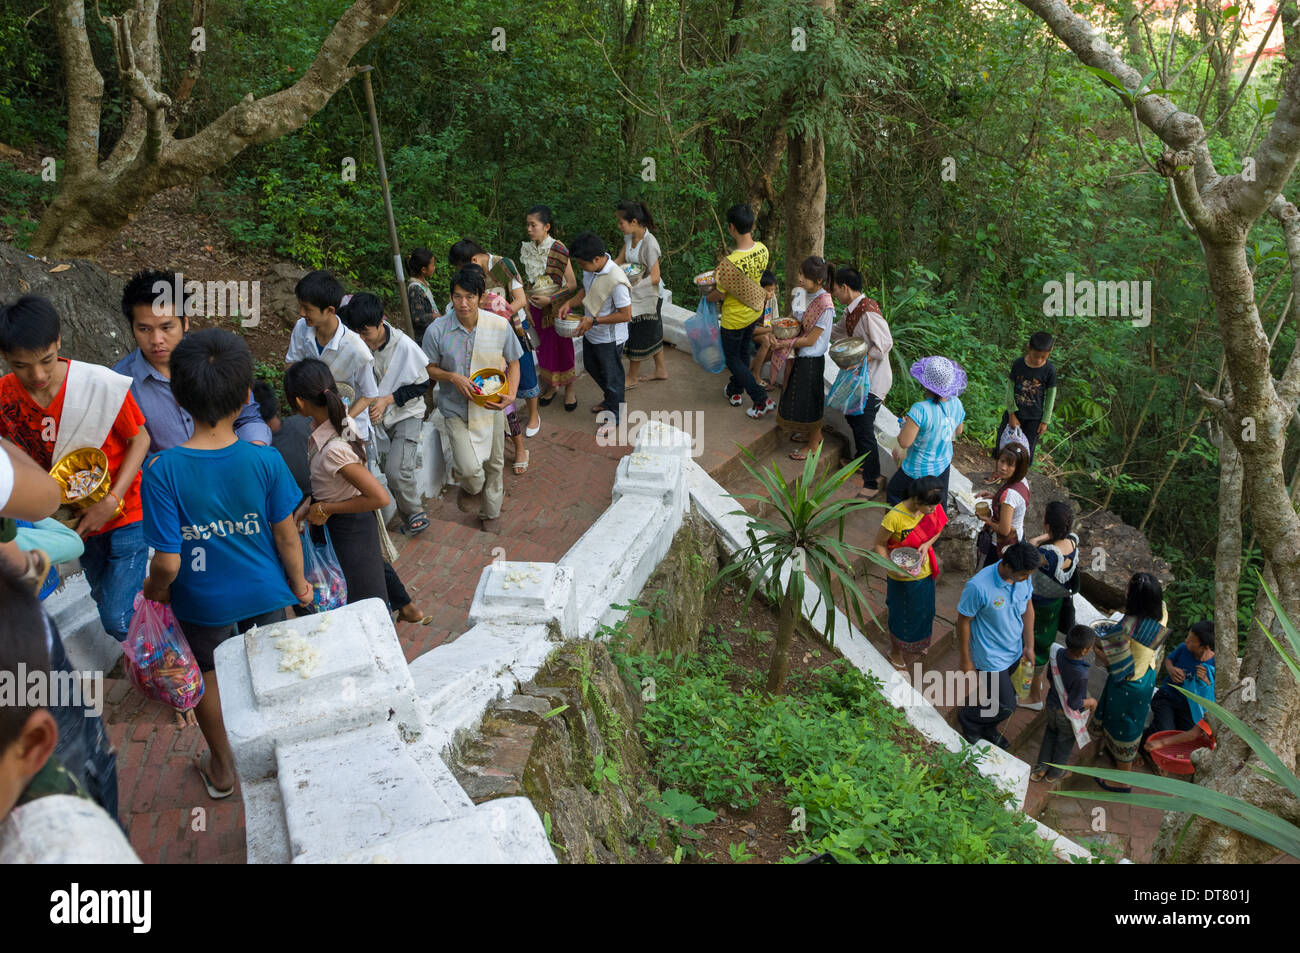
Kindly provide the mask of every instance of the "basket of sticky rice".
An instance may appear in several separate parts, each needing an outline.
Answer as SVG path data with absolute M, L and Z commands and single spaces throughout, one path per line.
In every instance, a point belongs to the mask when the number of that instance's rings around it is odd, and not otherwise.
M 469 397 L 481 407 L 485 407 L 507 388 L 507 378 L 501 370 L 488 368 L 474 371 L 470 376 L 471 388 L 475 391 Z
M 622 268 L 632 284 L 634 284 L 640 281 L 645 271 L 644 266 L 638 263 L 630 263 L 623 264 Z
M 700 273 L 695 276 L 694 281 L 700 295 L 707 295 L 712 293 L 716 290 L 715 275 L 714 270 L 709 270 Z
M 62 487 L 62 503 L 78 509 L 84 509 L 105 498 L 111 487 L 107 455 L 99 448 L 88 447 L 71 451 L 56 463 L 49 473 Z

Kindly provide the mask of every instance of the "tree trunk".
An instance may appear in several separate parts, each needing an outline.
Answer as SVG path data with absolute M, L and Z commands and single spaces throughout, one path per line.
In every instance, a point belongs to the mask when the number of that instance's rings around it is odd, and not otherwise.
M 789 653 L 794 631 L 800 615 L 800 602 L 792 595 L 793 583 L 792 579 L 780 604 L 778 629 L 770 663 L 766 688 L 769 695 L 778 695 L 782 693 L 789 666 Z
M 824 140 L 819 136 L 803 134 L 790 134 L 787 148 L 787 178 L 784 202 L 786 286 L 793 289 L 802 262 L 806 257 L 814 255 L 820 256 L 824 253 L 826 182 Z
M 807 256 L 824 255 L 826 189 L 825 142 L 820 132 L 809 129 L 802 132 L 788 134 L 787 153 L 787 174 L 784 209 L 786 283 L 788 288 L 794 288 L 801 263 Z M 809 6 L 832 18 L 835 12 L 835 0 L 811 0 Z M 810 88 L 803 94 L 812 98 L 819 95 L 818 88 Z
M 1219 443 L 1220 470 L 1219 493 L 1219 520 L 1215 567 L 1216 694 L 1220 700 L 1239 682 L 1237 618 L 1241 560 L 1243 475 L 1240 456 L 1231 440 L 1220 432 Z

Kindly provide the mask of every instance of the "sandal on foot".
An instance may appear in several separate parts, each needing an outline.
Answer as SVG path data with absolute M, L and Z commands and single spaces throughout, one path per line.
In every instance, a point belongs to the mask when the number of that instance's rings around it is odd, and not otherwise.
M 1094 778 L 1098 786 L 1104 790 L 1113 793 L 1122 793 L 1127 794 L 1132 792 L 1131 786 L 1123 786 L 1113 785 L 1101 778 Z
M 527 471 L 530 461 L 530 451 L 525 451 L 523 461 L 516 460 L 513 464 L 513 471 L 515 475 L 522 475 Z
M 806 443 L 808 440 L 808 434 L 800 432 L 796 432 L 790 435 L 790 441 L 797 443 Z
M 801 450 L 792 452 L 788 455 L 790 460 L 800 461 L 804 461 L 807 459 L 808 455 L 807 451 Z
M 402 530 L 405 535 L 413 537 L 427 529 L 429 525 L 429 521 L 425 513 L 421 511 L 410 518 Z
M 1046 779 L 1047 771 L 1045 768 L 1035 768 L 1031 773 L 1029 777 L 1032 782 L 1041 782 Z
M 234 784 L 224 790 L 217 788 L 210 779 L 205 766 L 210 764 L 210 753 L 206 753 L 195 760 L 194 764 L 200 775 L 209 796 L 216 801 L 230 797 L 234 791 Z

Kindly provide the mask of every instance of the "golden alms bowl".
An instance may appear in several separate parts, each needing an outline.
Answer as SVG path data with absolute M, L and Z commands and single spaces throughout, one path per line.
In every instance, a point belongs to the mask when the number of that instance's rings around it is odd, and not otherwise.
M 483 408 L 489 403 L 494 401 L 507 389 L 508 381 L 506 375 L 498 369 L 487 368 L 473 371 L 470 376 L 471 380 L 482 379 L 484 383 L 482 394 L 470 395 L 470 399 Z
M 55 464 L 49 473 L 61 486 L 63 503 L 81 509 L 91 506 L 107 496 L 111 487 L 111 478 L 106 454 L 99 448 L 87 447 L 71 451 Z M 98 477 L 93 474 L 95 470 L 99 471 Z

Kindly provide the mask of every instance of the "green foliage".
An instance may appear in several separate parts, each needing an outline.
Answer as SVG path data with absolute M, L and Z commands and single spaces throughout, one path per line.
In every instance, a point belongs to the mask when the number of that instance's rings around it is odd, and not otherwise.
M 792 812 L 801 807 L 807 823 L 795 855 L 829 852 L 842 862 L 1050 862 L 1048 846 L 1034 834 L 1032 822 L 1004 807 L 1008 798 L 974 768 L 972 748 L 960 754 L 925 748 L 899 711 L 883 700 L 878 685 L 841 659 L 798 679 L 800 693 L 764 700 L 760 679 L 731 661 L 718 640 L 705 635 L 702 653 L 691 658 L 619 654 L 618 661 L 636 679 L 651 676 L 658 687 L 656 700 L 645 708 L 639 728 L 659 778 L 682 810 L 700 803 L 746 809 L 756 805 L 761 786 L 779 785 Z M 736 860 L 737 844 L 728 849 Z
M 988 443 L 1000 418 L 1006 370 L 1033 330 L 1051 330 L 1061 384 L 1054 423 L 1041 444 L 1086 510 L 1102 502 L 1132 524 L 1141 521 L 1167 467 L 1174 466 L 1147 527 L 1191 595 L 1172 594 L 1175 627 L 1204 612 L 1206 571 L 1216 543 L 1217 454 L 1207 442 L 1194 384 L 1213 390 L 1221 351 L 1200 248 L 1170 200 L 1167 182 L 1149 171 L 1134 142 L 1131 118 L 1111 80 L 1087 71 L 1018 4 L 985 6 L 942 0 L 840 4 L 830 19 L 800 0 L 737 4 L 687 0 L 677 4 L 536 0 L 526 5 L 411 0 L 357 58 L 372 74 L 402 251 L 423 244 L 435 253 L 442 288 L 447 247 L 465 234 L 499 254 L 517 257 L 527 207 L 551 205 L 561 239 L 592 228 L 618 248 L 612 207 L 619 198 L 643 198 L 655 214 L 665 279 L 678 305 L 693 306 L 692 274 L 712 266 L 725 238 L 725 207 L 758 191 L 767 148 L 793 133 L 824 137 L 827 181 L 826 258 L 859 266 L 891 322 L 899 370 L 888 404 L 900 413 L 919 393 L 904 370 L 926 353 L 948 354 L 968 369 L 967 434 Z M 354 79 L 298 133 L 245 151 L 217 175 L 227 227 L 239 243 L 337 272 L 395 305 L 390 251 L 364 98 Z M 247 95 L 268 96 L 300 78 L 349 0 L 208 0 L 209 56 L 177 135 L 190 135 Z M 0 141 L 53 155 L 62 151 L 67 100 L 48 3 L 14 0 L 0 7 Z M 1152 280 L 1153 322 L 1140 330 L 1123 320 L 1043 315 L 1044 283 L 1079 278 Z M 1236 172 L 1276 115 L 1281 59 L 1257 68 L 1243 97 L 1206 143 L 1221 173 Z M 1206 101 L 1209 122 L 1223 106 L 1198 36 L 1175 36 L 1170 96 L 1186 110 Z M 1288 296 L 1262 292 L 1286 271 L 1280 229 L 1265 215 L 1249 241 L 1266 328 L 1277 324 Z M 105 82 L 101 154 L 109 154 L 127 111 L 103 24 L 90 16 L 90 41 Z M 50 194 L 15 179 L 0 160 L 0 215 L 24 243 Z M 756 233 L 773 250 L 773 271 L 783 274 L 788 161 L 775 167 Z M 185 58 L 189 4 L 162 4 L 163 89 L 175 90 Z M 1277 378 L 1296 339 L 1295 322 L 1284 322 L 1273 350 Z M 1112 5 L 1092 5 L 1088 14 L 1102 30 L 1119 27 Z M 1209 29 L 1232 18 L 1206 7 Z M 1164 50 L 1170 35 L 1153 25 L 1152 43 Z M 806 50 L 794 48 L 794 25 L 805 31 Z M 348 157 L 356 161 L 356 181 L 341 174 Z M 495 29 L 504 30 L 505 51 L 491 47 Z

